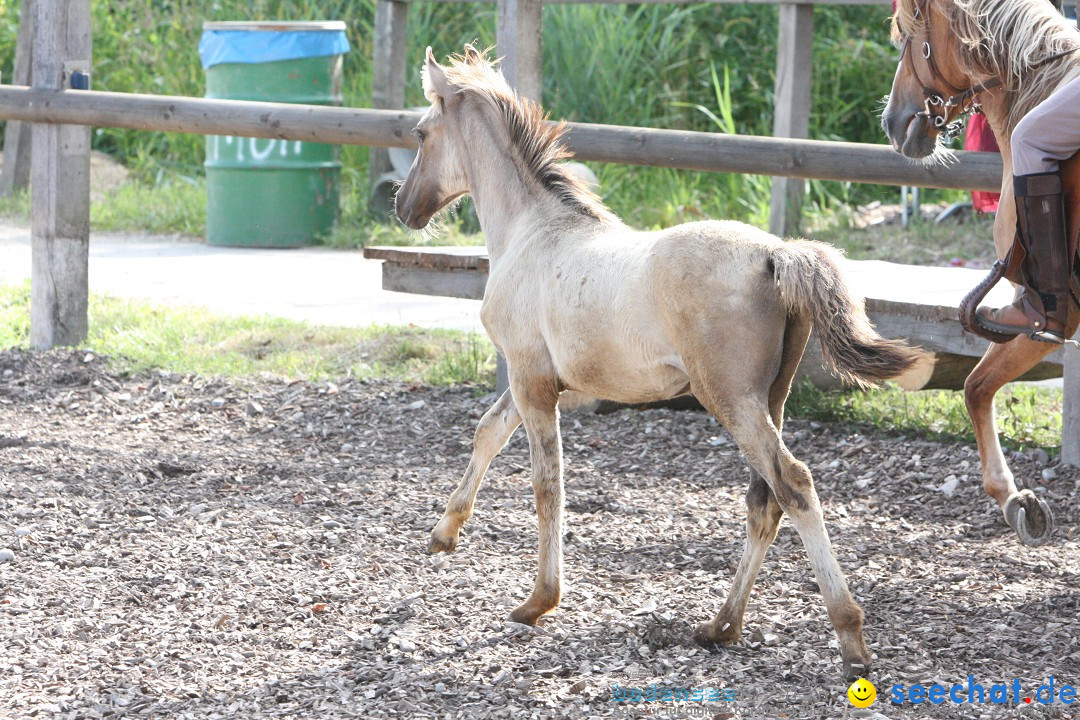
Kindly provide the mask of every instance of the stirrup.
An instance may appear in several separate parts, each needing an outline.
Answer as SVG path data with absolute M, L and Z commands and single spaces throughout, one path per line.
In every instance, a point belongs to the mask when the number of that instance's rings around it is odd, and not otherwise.
M 1034 340 L 1056 345 L 1071 345 L 1080 349 L 1080 340 L 1069 338 L 1063 338 L 1045 331 L 1034 331 L 1028 334 Z
M 1004 277 L 1006 270 L 1006 263 L 1002 260 L 996 260 L 986 278 L 971 291 L 962 300 L 959 307 L 959 320 L 964 330 L 995 343 L 1007 343 L 1021 333 L 1017 332 L 1011 334 L 993 330 L 984 326 L 979 320 L 976 312 L 981 302 L 994 286 Z

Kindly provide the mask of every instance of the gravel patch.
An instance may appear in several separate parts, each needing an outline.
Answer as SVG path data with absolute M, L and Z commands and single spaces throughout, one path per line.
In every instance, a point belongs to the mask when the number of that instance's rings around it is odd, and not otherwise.
M 718 611 L 743 547 L 746 468 L 729 435 L 703 412 L 663 410 L 563 415 L 566 473 L 566 581 L 563 605 L 534 629 L 506 622 L 509 611 L 526 597 L 534 580 L 536 530 L 524 434 L 520 429 L 492 467 L 455 555 L 426 556 L 427 536 L 470 457 L 472 429 L 489 403 L 473 389 L 346 381 L 336 384 L 265 380 L 244 384 L 164 373 L 114 377 L 92 353 L 4 351 L 0 361 L 0 718 L 500 718 L 625 717 L 807 718 L 852 717 L 835 640 L 799 539 L 785 521 L 754 589 L 742 645 L 711 652 L 690 643 L 692 627 Z M 813 470 L 838 558 L 866 615 L 867 640 L 875 656 L 876 711 L 887 717 L 1073 717 L 1061 708 L 925 705 L 897 709 L 886 702 L 893 684 L 1019 681 L 1030 692 L 1054 675 L 1059 683 L 1080 684 L 1079 472 L 1032 453 L 1011 459 L 1016 475 L 1037 484 L 1055 510 L 1059 530 L 1047 548 L 1021 548 L 980 486 L 978 456 L 971 445 L 856 433 L 839 426 L 791 420 L 784 430 L 789 447 Z M 611 702 L 613 688 L 652 686 L 733 689 L 734 701 L 672 704 Z

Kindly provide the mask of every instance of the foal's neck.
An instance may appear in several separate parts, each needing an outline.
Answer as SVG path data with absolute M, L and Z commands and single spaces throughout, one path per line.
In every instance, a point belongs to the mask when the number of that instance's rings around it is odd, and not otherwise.
M 520 150 L 513 145 L 503 124 L 486 113 L 474 113 L 462 130 L 461 137 L 464 144 L 469 187 L 484 236 L 490 261 L 493 265 L 515 240 L 534 235 L 557 223 L 564 228 L 567 223 L 593 224 L 600 221 L 576 213 L 541 185 L 523 160 Z

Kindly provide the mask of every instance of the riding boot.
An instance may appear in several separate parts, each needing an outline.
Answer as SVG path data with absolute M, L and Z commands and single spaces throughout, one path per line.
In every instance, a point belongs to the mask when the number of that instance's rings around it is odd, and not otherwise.
M 988 330 L 1006 335 L 1024 334 L 1034 339 L 1057 344 L 1064 342 L 1070 300 L 1069 289 L 1071 266 L 1060 174 L 1056 172 L 1014 176 L 1014 190 L 1017 213 L 1017 240 L 1009 254 L 1021 253 L 1018 264 L 1013 257 L 1005 262 L 1019 265 L 1019 283 L 1022 287 L 1015 301 L 1010 305 L 994 310 L 980 307 L 976 315 L 977 322 Z

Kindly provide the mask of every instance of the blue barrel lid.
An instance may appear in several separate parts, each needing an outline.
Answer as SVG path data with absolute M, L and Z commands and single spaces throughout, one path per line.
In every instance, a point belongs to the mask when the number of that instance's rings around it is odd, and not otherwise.
M 199 45 L 199 53 L 204 69 L 223 63 L 264 63 L 311 57 L 317 57 L 347 53 L 350 49 L 344 22 L 242 22 L 206 22 L 203 26 L 203 32 Z

